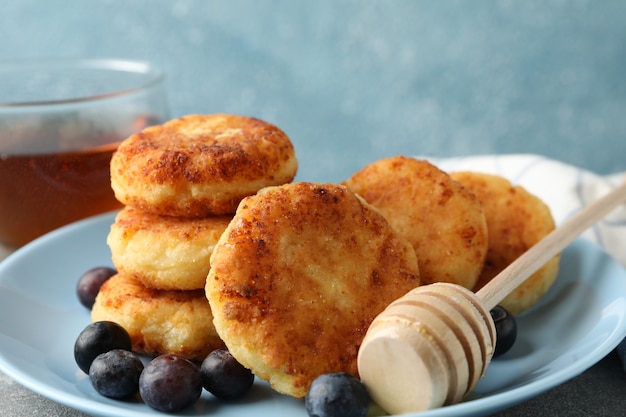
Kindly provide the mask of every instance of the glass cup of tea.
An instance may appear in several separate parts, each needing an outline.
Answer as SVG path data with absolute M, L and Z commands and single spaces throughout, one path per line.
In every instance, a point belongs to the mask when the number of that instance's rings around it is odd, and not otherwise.
M 120 141 L 150 125 L 163 123 L 169 116 L 163 73 L 148 63 L 135 61 L 103 59 L 51 59 L 0 62 L 0 245 L 16 248 L 54 229 L 74 221 L 121 207 L 111 190 L 109 162 Z

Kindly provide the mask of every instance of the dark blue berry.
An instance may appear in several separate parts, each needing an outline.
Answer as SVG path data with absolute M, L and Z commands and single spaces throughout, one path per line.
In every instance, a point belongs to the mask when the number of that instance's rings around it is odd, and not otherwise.
M 493 357 L 499 356 L 509 351 L 516 341 L 517 335 L 517 325 L 515 317 L 502 307 L 498 305 L 491 310 L 490 312 L 495 325 L 497 338 L 495 349 Z
M 166 412 L 177 412 L 194 404 L 200 397 L 202 390 L 202 385 L 199 367 L 192 362 L 176 355 L 166 354 L 153 359 L 144 369 L 139 380 L 139 391 L 142 399 L 147 405 L 156 410 Z
M 95 299 L 103 283 L 107 281 L 109 278 L 117 273 L 116 269 L 102 266 L 93 268 L 87 271 L 79 278 L 76 290 L 78 298 L 82 305 L 89 309 L 91 309 L 95 301 Z
M 332 373 L 322 374 L 313 381 L 305 397 L 305 407 L 309 416 L 314 417 L 364 417 L 367 415 L 370 402 L 370 397 L 361 381 L 352 375 L 344 372 Z
M 218 349 L 211 352 L 202 363 L 201 368 L 202 383 L 205 389 L 218 398 L 225 400 L 234 400 L 239 398 L 249 391 L 253 384 L 254 380 L 254 374 L 238 362 L 227 349 Z
M 97 392 L 106 397 L 117 399 L 122 399 L 130 397 L 139 392 L 139 379 L 144 366 L 137 354 L 126 350 L 119 349 L 115 349 L 99 355 L 93 360 L 89 370 L 89 375 L 92 385 Z
M 110 321 L 100 321 L 89 324 L 79 335 L 75 342 L 74 349 L 74 355 L 76 363 L 82 371 L 88 374 L 90 366 L 95 358 L 100 354 L 115 349 L 131 350 L 132 348 L 130 336 L 126 330 L 118 324 Z

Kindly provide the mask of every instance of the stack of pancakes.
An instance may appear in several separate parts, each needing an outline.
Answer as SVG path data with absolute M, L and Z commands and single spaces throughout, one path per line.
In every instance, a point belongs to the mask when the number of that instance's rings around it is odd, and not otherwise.
M 357 352 L 372 320 L 391 303 L 422 283 L 452 282 L 474 290 L 490 279 L 495 273 L 555 227 L 548 209 L 539 199 L 501 179 L 469 173 L 446 174 L 428 162 L 402 156 L 383 159 L 370 164 L 339 185 L 292 181 L 298 168 L 294 149 L 288 137 L 277 127 L 257 119 L 228 115 L 191 115 L 143 131 L 123 141 L 111 162 L 111 183 L 117 197 L 125 206 L 112 225 L 108 241 L 118 274 L 103 285 L 92 310 L 92 320 L 112 320 L 129 330 L 135 351 L 150 355 L 170 352 L 200 361 L 214 348 L 226 346 L 236 359 L 281 393 L 303 398 L 312 380 L 322 373 L 343 371 L 358 375 Z M 528 308 L 542 295 L 557 275 L 558 257 L 513 297 L 514 312 Z
M 269 123 L 249 117 L 218 114 L 214 115 L 192 115 L 173 120 L 163 125 L 150 127 L 121 143 L 111 162 L 111 183 L 117 199 L 125 205 L 116 217 L 107 239 L 118 274 L 107 281 L 100 291 L 92 310 L 92 321 L 107 320 L 117 322 L 129 332 L 135 351 L 148 355 L 174 353 L 195 360 L 202 360 L 210 351 L 225 346 L 214 327 L 211 310 L 204 291 L 207 275 L 210 269 L 210 257 L 217 242 L 231 220 L 241 199 L 267 186 L 291 182 L 297 172 L 297 162 L 293 145 L 285 133 Z

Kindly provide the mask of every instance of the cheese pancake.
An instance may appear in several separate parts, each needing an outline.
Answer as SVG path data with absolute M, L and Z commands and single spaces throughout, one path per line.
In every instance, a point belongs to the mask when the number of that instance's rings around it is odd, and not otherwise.
M 343 183 L 381 211 L 393 227 L 413 245 L 418 258 L 422 283 L 445 282 L 454 283 L 469 289 L 474 288 L 482 269 L 488 246 L 488 236 L 486 219 L 480 202 L 471 191 L 452 179 L 448 174 L 426 161 L 403 156 L 397 156 L 379 160 L 368 165 L 353 175 Z
M 541 199 L 520 186 L 515 186 L 508 180 L 499 176 L 474 172 L 455 172 L 450 175 L 474 191 L 483 204 L 487 220 L 490 242 L 484 269 L 474 290 L 478 290 L 512 262 L 551 232 L 556 226 L 549 208 Z M 500 304 L 513 314 L 519 314 L 536 304 L 552 285 L 558 275 L 560 255 L 556 255 L 503 300 Z
M 203 290 L 189 291 L 166 291 L 150 289 L 144 286 L 140 282 L 122 274 L 117 274 L 105 282 L 100 290 L 92 309 L 91 318 L 93 322 L 105 320 L 116 322 L 127 330 L 131 338 L 133 351 L 153 357 L 162 354 L 176 354 L 195 361 L 201 361 L 213 350 L 224 346 L 213 325 L 211 310 Z
M 357 375 L 356 357 L 361 342 L 371 321 L 392 301 L 419 285 L 419 274 L 416 256 L 410 244 L 394 231 L 383 216 L 360 197 L 341 185 L 300 182 L 281 186 L 269 187 L 242 201 L 234 217 L 213 251 L 206 291 L 214 316 L 215 327 L 234 357 L 279 392 L 300 398 L 304 396 L 313 379 L 323 373 L 342 371 Z
M 277 127 L 267 122 L 250 117 L 224 114 L 208 115 L 191 115 L 172 120 L 162 125 L 149 127 L 123 141 L 111 160 L 111 184 L 117 199 L 124 204 L 162 215 L 189 217 L 202 217 L 212 215 L 233 214 L 242 197 L 254 194 L 265 186 L 287 183 L 293 179 L 297 170 L 297 162 L 293 145 L 287 135 Z
M 215 245 L 232 218 L 232 215 L 216 216 L 201 218 L 186 218 L 155 215 L 126 205 L 116 216 L 107 238 L 107 242 L 111 250 L 113 263 L 117 270 L 124 274 L 132 276 L 151 288 L 168 290 L 173 289 L 184 290 L 201 289 L 205 287 L 206 277 L 210 268 L 210 256 Z

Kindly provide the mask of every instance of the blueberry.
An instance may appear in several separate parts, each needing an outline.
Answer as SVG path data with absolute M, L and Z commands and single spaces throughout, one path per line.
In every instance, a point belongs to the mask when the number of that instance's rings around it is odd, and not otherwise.
M 218 349 L 211 352 L 202 363 L 201 368 L 202 383 L 204 388 L 218 398 L 225 400 L 234 400 L 239 398 L 249 391 L 254 381 L 254 374 L 238 362 L 227 349 Z
M 199 367 L 189 360 L 170 354 L 164 354 L 152 360 L 144 369 L 139 380 L 139 392 L 144 402 L 153 409 L 165 412 L 177 412 L 194 404 L 200 397 L 202 390 L 201 377 Z
M 83 372 L 88 373 L 92 362 L 100 354 L 115 349 L 131 350 L 132 346 L 130 337 L 128 333 L 123 327 L 116 323 L 109 321 L 100 321 L 89 324 L 79 335 L 75 342 L 74 349 L 74 355 L 76 363 Z
M 370 397 L 361 381 L 351 374 L 343 372 L 329 373 L 318 376 L 312 383 L 305 397 L 305 407 L 309 416 L 314 417 L 364 417 L 367 415 L 370 402 Z
M 130 351 L 119 349 L 115 349 L 99 355 L 93 360 L 89 370 L 89 375 L 92 385 L 97 392 L 106 397 L 117 399 L 122 399 L 130 397 L 139 392 L 139 381 L 140 375 L 144 367 L 138 355 Z
M 102 266 L 93 268 L 87 271 L 79 278 L 76 290 L 78 298 L 82 305 L 89 309 L 91 309 L 95 301 L 95 299 L 103 283 L 109 279 L 109 278 L 117 273 L 116 269 Z
M 490 312 L 495 324 L 497 339 L 493 357 L 499 356 L 509 351 L 514 344 L 517 337 L 517 325 L 515 317 L 502 307 L 498 305 L 491 310 Z

